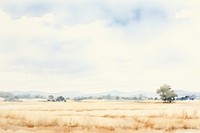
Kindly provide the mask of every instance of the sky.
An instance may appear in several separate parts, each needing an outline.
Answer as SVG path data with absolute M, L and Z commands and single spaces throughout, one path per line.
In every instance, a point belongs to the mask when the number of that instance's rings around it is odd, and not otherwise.
M 129 92 L 141 90 L 154 91 L 159 88 L 162 84 L 169 84 L 174 89 L 182 89 L 192 91 L 199 91 L 200 87 L 199 81 L 200 69 L 200 15 L 199 0 L 117 0 L 16 0 L 0 0 L 0 91 L 43 91 L 48 92 L 77 91 L 89 93 L 116 90 Z

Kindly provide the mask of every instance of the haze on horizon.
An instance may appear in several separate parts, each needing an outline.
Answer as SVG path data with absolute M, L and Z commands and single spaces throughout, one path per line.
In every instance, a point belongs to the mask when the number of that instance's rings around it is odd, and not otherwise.
M 159 86 L 165 83 L 171 85 L 173 89 L 181 89 L 194 91 L 198 91 L 200 87 L 199 81 L 200 69 L 200 15 L 199 0 L 187 1 L 189 0 L 131 0 L 85 0 L 84 2 L 80 0 L 62 0 L 58 1 L 54 0 L 18 0 L 12 1 L 4 0 L 0 0 L 0 91 L 34 91 L 57 92 L 67 91 L 94 92 L 102 92 L 112 90 L 130 91 L 143 90 L 153 91 L 159 88 Z

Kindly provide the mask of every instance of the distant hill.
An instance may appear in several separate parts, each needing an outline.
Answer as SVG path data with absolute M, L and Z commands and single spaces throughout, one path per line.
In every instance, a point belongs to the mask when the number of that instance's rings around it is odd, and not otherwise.
M 200 92 L 195 92 L 182 90 L 178 89 L 180 90 L 175 90 L 175 91 L 178 95 L 180 97 L 184 96 L 189 95 L 189 96 L 194 95 L 198 97 L 200 97 Z
M 156 93 L 147 91 L 141 91 L 129 92 L 125 92 L 116 90 L 112 90 L 114 91 L 110 91 L 101 93 L 97 93 L 82 95 L 85 96 L 91 96 L 98 97 L 107 95 L 116 96 L 122 96 L 120 97 L 125 96 L 123 97 L 137 96 L 141 95 L 151 97 L 155 97 L 158 95 Z
M 12 91 L 11 93 L 14 95 L 27 95 L 28 94 L 34 97 L 35 96 L 40 95 L 46 97 L 50 96 L 48 95 L 53 95 L 55 97 L 62 96 L 72 98 L 78 96 L 82 96 L 83 94 L 83 93 L 75 91 L 70 91 L 55 93 L 51 93 L 36 91 L 29 91 L 25 92 L 21 91 Z
M 51 93 L 36 91 L 29 91 L 25 92 L 21 91 L 14 91 L 10 92 L 11 94 L 19 96 L 19 95 L 21 96 L 26 95 L 30 95 L 30 97 L 34 97 L 38 95 L 42 96 L 47 97 L 50 95 L 53 95 L 55 97 L 62 96 L 71 98 L 78 97 L 88 97 L 90 96 L 95 97 L 99 97 L 109 95 L 113 96 L 128 97 L 137 96 L 141 95 L 149 97 L 154 97 L 158 96 L 155 92 L 143 91 L 127 92 L 120 91 L 116 90 L 111 90 L 113 91 L 109 91 L 101 93 L 86 94 L 76 91 L 70 91 L 55 93 Z
M 90 96 L 95 97 L 99 97 L 108 95 L 115 96 L 126 97 L 130 97 L 142 95 L 148 97 L 159 97 L 159 95 L 155 92 L 145 91 L 141 91 L 125 92 L 117 90 L 111 90 L 113 91 L 109 91 L 101 93 L 93 93 L 91 94 L 83 93 L 76 91 L 68 91 L 56 93 L 52 93 L 37 91 L 29 91 L 25 92 L 21 91 L 3 92 L 0 92 L 0 97 L 7 96 L 5 95 L 12 96 L 28 96 L 32 97 L 39 96 L 43 96 L 47 98 L 49 95 L 53 95 L 55 97 L 62 96 L 70 98 L 79 97 L 88 97 Z M 175 90 L 175 91 L 178 95 L 180 97 L 188 95 L 194 95 L 198 97 L 200 97 L 200 92 L 192 92 L 179 89 L 180 90 Z

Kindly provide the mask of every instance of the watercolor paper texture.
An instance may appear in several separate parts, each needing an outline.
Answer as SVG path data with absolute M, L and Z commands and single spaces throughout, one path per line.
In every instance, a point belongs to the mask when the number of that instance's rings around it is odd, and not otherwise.
M 23 129 L 21 124 L 13 120 L 14 126 L 19 126 L 19 130 L 8 126 L 8 130 L 19 132 L 29 129 L 28 125 L 38 132 L 50 132 L 51 129 L 41 131 L 37 125 L 38 118 L 33 120 L 28 116 L 26 111 L 31 110 L 38 109 L 42 106 L 44 111 L 48 105 L 50 110 L 60 111 L 62 104 L 68 106 L 68 103 L 55 103 L 55 109 L 52 101 L 63 101 L 70 100 L 69 109 L 73 110 L 71 113 L 67 112 L 52 114 L 48 111 L 49 120 L 45 119 L 42 124 L 46 123 L 45 127 L 52 127 L 52 132 L 62 125 L 67 130 L 60 130 L 60 132 L 70 132 L 67 127 L 71 118 L 74 128 L 71 132 L 78 132 L 79 126 L 85 130 L 81 132 L 130 132 L 134 131 L 143 132 L 145 125 L 149 132 L 161 132 L 176 131 L 186 129 L 199 132 L 200 126 L 195 121 L 199 116 L 198 112 L 193 114 L 193 109 L 200 103 L 197 99 L 200 97 L 200 85 L 199 81 L 200 69 L 200 0 L 0 0 L 0 93 L 1 101 L 17 101 L 16 105 L 10 102 L 4 103 L 0 103 L 0 109 L 4 109 L 4 112 L 0 110 L 0 132 L 6 132 L 5 125 L 7 117 L 16 117 L 17 121 L 23 119 L 27 129 Z M 169 84 L 177 95 L 178 94 L 173 104 L 165 104 L 156 92 L 164 83 L 164 89 Z M 137 100 L 148 102 L 153 99 L 158 99 L 158 101 L 151 101 L 144 110 L 148 111 L 158 103 L 163 108 L 157 112 L 153 111 L 141 118 L 141 115 L 132 111 L 143 106 L 137 103 L 132 105 L 129 100 Z M 182 105 L 179 100 L 194 99 L 196 101 L 190 105 L 192 109 L 187 113 L 187 102 L 183 104 L 184 108 L 173 112 L 161 112 L 165 108 L 170 108 L 176 104 L 180 108 Z M 183 116 L 175 116 L 173 122 L 177 122 L 179 118 L 183 120 L 173 127 L 168 122 L 168 127 L 158 126 L 156 121 L 164 116 L 166 121 L 168 121 L 178 112 Z M 98 108 L 94 104 L 99 104 L 101 110 L 105 109 L 103 113 L 93 111 L 95 117 L 90 118 L 87 111 L 90 110 L 90 105 L 92 111 Z M 78 116 L 87 117 L 88 122 L 77 122 Z M 98 123 L 104 120 L 108 123 L 113 123 L 109 128 L 102 124 L 98 125 Z M 10 112 L 6 113 L 9 109 L 14 110 L 18 108 L 25 110 L 25 112 Z M 96 126 L 97 130 L 90 130 L 92 118 L 96 122 L 92 127 Z M 116 106 L 112 106 L 106 112 L 106 107 L 111 105 L 109 100 L 113 101 Z M 84 97 L 91 102 L 91 105 L 84 103 Z M 137 127 L 130 126 L 130 122 L 134 116 L 132 123 L 136 123 Z M 131 108 L 125 107 L 125 104 L 129 104 L 135 107 Z M 86 114 L 77 112 L 80 110 L 86 110 Z M 121 114 L 120 109 L 128 112 L 125 114 Z M 191 122 L 186 123 L 187 118 L 191 118 Z M 60 120 L 57 115 L 65 117 Z M 46 104 L 37 101 L 48 101 Z M 117 102 L 122 99 L 124 104 Z M 196 124 L 191 127 L 192 121 Z M 120 121 L 113 122 L 115 118 Z M 31 106 L 25 107 L 26 103 Z M 119 109 L 115 113 L 115 108 Z M 154 116 L 150 120 L 150 115 Z M 165 99 L 167 102 L 172 100 Z M 138 120 L 134 117 L 135 113 Z M 80 108 L 75 108 L 80 105 Z M 81 100 L 82 102 L 76 103 Z M 1 123 L 5 120 L 4 124 Z

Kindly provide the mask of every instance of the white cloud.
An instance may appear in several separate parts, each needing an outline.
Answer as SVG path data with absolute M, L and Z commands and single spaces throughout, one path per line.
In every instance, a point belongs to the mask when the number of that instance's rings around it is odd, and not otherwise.
M 164 1 L 151 1 L 147 5 L 145 1 L 101 1 L 93 2 L 89 0 L 85 2 L 77 1 L 64 1 L 58 2 L 52 1 L 23 1 L 9 4 L 5 1 L 0 2 L 0 37 L 0 88 L 6 88 L 9 90 L 31 90 L 35 89 L 49 91 L 77 90 L 90 92 L 117 89 L 122 89 L 126 91 L 131 91 L 141 89 L 145 89 L 154 90 L 163 83 L 169 83 L 173 87 L 186 89 L 197 90 L 199 86 L 197 79 L 200 72 L 198 69 L 200 67 L 199 54 L 198 50 L 200 41 L 198 36 L 200 31 L 199 23 L 200 17 L 199 15 L 200 11 L 197 7 L 198 1 L 192 2 L 184 1 L 180 2 Z M 20 3 L 22 8 L 16 9 Z

